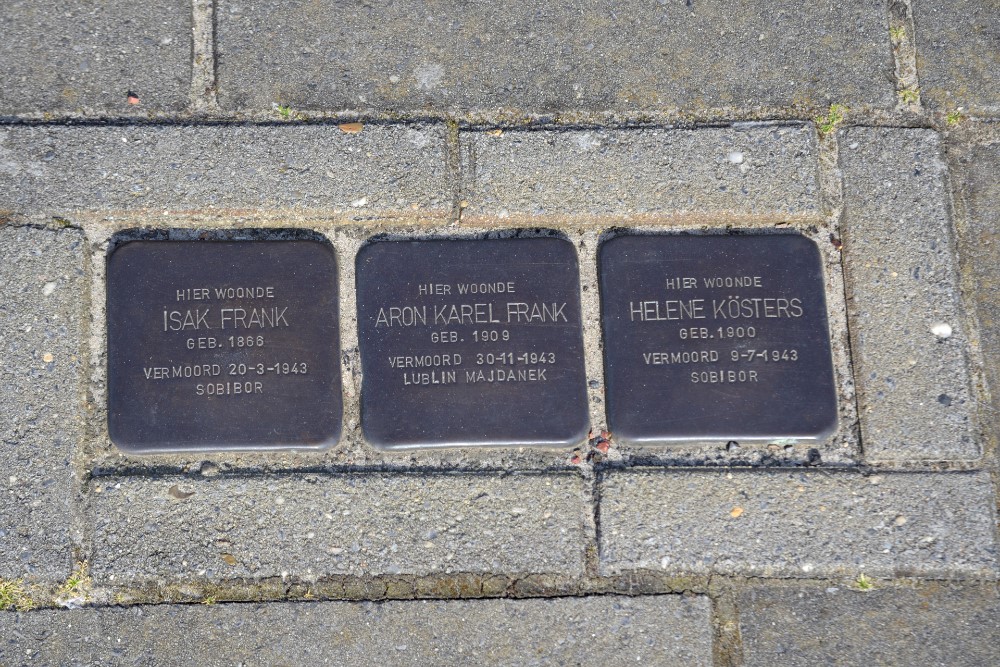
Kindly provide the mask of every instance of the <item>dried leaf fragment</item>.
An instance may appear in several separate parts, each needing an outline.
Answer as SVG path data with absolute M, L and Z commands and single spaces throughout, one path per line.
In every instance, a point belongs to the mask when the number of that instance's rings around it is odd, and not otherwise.
M 186 499 L 196 494 L 194 492 L 185 492 L 180 489 L 178 485 L 174 485 L 169 488 L 168 493 L 173 497 L 180 500 Z

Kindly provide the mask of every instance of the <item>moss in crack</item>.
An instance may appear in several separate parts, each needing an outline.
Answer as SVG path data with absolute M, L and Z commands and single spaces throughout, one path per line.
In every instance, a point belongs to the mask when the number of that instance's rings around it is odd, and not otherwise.
M 900 99 L 907 104 L 913 104 L 919 101 L 919 89 L 914 86 L 909 86 L 899 90 Z
M 78 561 L 71 574 L 55 594 L 55 602 L 61 606 L 71 607 L 83 605 L 90 601 L 93 582 L 89 574 L 89 567 L 87 561 Z
M 23 581 L 19 579 L 13 580 L 0 579 L 0 611 L 28 611 L 37 607 L 38 604 Z
M 815 120 L 820 133 L 825 136 L 835 131 L 843 122 L 849 110 L 847 106 L 835 103 L 831 104 L 826 114 L 818 117 Z

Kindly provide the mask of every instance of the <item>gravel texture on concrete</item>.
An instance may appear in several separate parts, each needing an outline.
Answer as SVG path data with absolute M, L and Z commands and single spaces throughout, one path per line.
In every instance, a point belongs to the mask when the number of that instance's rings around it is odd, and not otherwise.
M 839 100 L 855 106 L 891 107 L 894 96 L 886 11 L 882 3 L 829 3 L 806 10 L 775 1 L 718 5 L 700 2 L 596 2 L 576 0 L 556 5 L 540 2 L 506 3 L 500 11 L 494 4 L 412 0 L 359 7 L 337 0 L 281 2 L 273 1 L 220 0 L 216 5 L 219 102 L 226 109 L 268 109 L 275 103 L 306 109 L 504 113 L 612 112 L 627 113 L 674 108 L 801 105 L 824 106 Z
M 953 111 L 959 108 L 978 114 L 1000 112 L 1000 4 L 994 1 L 972 0 L 912 0 L 917 50 L 917 64 L 922 100 L 930 108 L 936 111 Z
M 278 125 L 125 126 L 16 126 L 0 129 L 0 207 L 35 213 L 64 213 L 80 210 L 127 210 L 211 211 L 254 208 L 315 209 L 346 217 L 403 214 L 414 217 L 446 217 L 452 205 L 445 151 L 444 125 L 405 126 L 368 124 L 359 131 L 344 131 L 336 125 Z
M 668 595 L 648 597 L 603 596 L 599 597 L 517 600 L 427 601 L 368 603 L 330 602 L 267 604 L 174 605 L 0 614 L 0 661 L 17 660 L 17 664 L 128 665 L 195 664 L 207 667 L 239 665 L 338 665 L 367 666 L 402 665 L 469 666 L 572 665 L 602 667 L 643 664 L 671 667 L 708 667 L 713 664 L 709 598 Z
M 473 131 L 460 133 L 463 185 L 463 220 L 546 218 L 631 223 L 682 216 L 718 224 L 734 220 L 767 219 L 776 222 L 803 219 L 821 221 L 816 130 L 808 124 L 750 124 L 693 130 L 674 129 Z
M 980 417 L 985 435 L 996 443 L 1000 435 L 997 426 L 1000 413 L 1000 183 L 996 176 L 1000 171 L 1000 139 L 977 142 L 952 147 L 949 153 L 954 159 L 952 181 L 959 221 L 959 248 L 963 264 L 962 269 L 969 300 L 974 308 L 978 322 L 978 340 L 992 404 L 980 405 Z
M 764 587 L 747 589 L 740 597 L 740 629 L 745 667 L 773 667 L 858 666 L 911 667 L 915 665 L 958 667 L 988 667 L 996 664 L 1000 633 L 1000 596 L 995 585 L 969 586 L 952 586 L 930 583 L 912 589 L 900 587 L 860 591 L 837 587 L 814 587 L 806 589 Z
M 312 581 L 328 575 L 345 575 L 483 573 L 511 574 L 556 573 L 570 576 L 582 574 L 585 550 L 592 541 L 588 520 L 590 513 L 582 479 L 574 475 L 358 475 L 317 475 L 196 480 L 161 478 L 96 479 L 92 482 L 90 516 L 94 531 L 90 563 L 95 580 L 101 583 L 222 581 L 231 579 L 291 576 Z
M 168 0 L 152 3 L 136 0 L 122 0 L 112 3 L 77 0 L 15 0 L 4 2 L 0 20 L 0 62 L 4 63 L 3 84 L 0 88 L 0 115 L 36 112 L 56 113 L 79 112 L 101 115 L 144 116 L 150 112 L 179 112 L 187 107 L 191 82 L 192 8 L 190 0 Z
M 993 487 L 987 473 L 891 473 L 869 476 L 851 472 L 659 472 L 610 472 L 601 482 L 599 515 L 601 572 L 610 576 L 638 568 L 672 574 L 720 574 L 768 577 L 822 577 L 867 575 L 882 577 L 919 576 L 943 578 L 995 577 L 997 573 Z
M 0 504 L 0 578 L 64 579 L 72 565 L 71 507 L 77 484 L 71 460 L 83 430 L 82 359 L 82 322 L 84 314 L 79 296 L 86 293 L 83 233 L 71 229 L 56 231 L 30 228 L 0 227 L 0 360 L 0 488 L 3 492 Z
M 855 127 L 840 131 L 840 163 L 844 180 L 844 210 L 843 237 L 850 328 L 858 388 L 863 453 L 871 461 L 976 459 L 981 453 L 970 418 L 973 413 L 967 364 L 968 335 L 964 324 L 944 161 L 938 134 L 927 130 Z

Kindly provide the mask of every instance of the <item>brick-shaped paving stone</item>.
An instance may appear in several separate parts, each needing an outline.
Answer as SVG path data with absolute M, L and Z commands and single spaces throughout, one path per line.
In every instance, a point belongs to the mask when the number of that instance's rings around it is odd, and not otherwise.
M 839 133 L 840 163 L 844 180 L 844 221 L 843 238 L 850 327 L 859 397 L 863 452 L 869 460 L 940 460 L 977 458 L 980 452 L 971 423 L 972 408 L 967 365 L 968 337 L 963 321 L 946 175 L 939 137 L 933 131 L 884 128 L 850 128 Z
M 693 130 L 645 129 L 630 130 L 461 132 L 464 211 L 463 220 L 541 218 L 615 222 L 629 224 L 680 216 L 717 225 L 732 220 L 818 220 L 822 218 L 817 167 L 817 139 L 812 126 L 799 124 L 757 124 Z
M 221 605 L 167 605 L 0 614 L 0 657 L 30 664 L 82 664 L 86 665 L 183 664 L 217 665 L 338 664 L 359 666 L 408 665 L 462 666 L 484 664 L 507 666 L 558 664 L 600 667 L 647 664 L 669 667 L 708 667 L 712 665 L 712 631 L 709 598 L 671 595 L 647 597 L 606 596 L 541 600 L 405 601 L 377 603 L 328 602 Z
M 219 101 L 226 109 L 270 109 L 274 103 L 307 109 L 398 111 L 548 113 L 564 110 L 624 113 L 675 108 L 697 109 L 740 106 L 827 105 L 836 100 L 854 106 L 891 107 L 894 100 L 886 8 L 878 3 L 830 3 L 804 10 L 778 1 L 724 6 L 708 3 L 653 3 L 631 0 L 613 4 L 576 2 L 563 6 L 534 1 L 504 5 L 502 11 L 491 5 L 406 0 L 388 5 L 374 4 L 349 11 L 339 2 L 221 0 L 216 6 Z
M 168 0 L 153 3 L 131 0 L 110 3 L 75 0 L 16 0 L 4 3 L 0 19 L 0 62 L 4 63 L 3 84 L 0 88 L 0 114 L 80 112 L 104 116 L 145 115 L 151 112 L 179 112 L 187 107 L 191 85 L 192 7 L 190 0 Z
M 987 473 L 889 473 L 871 476 L 850 472 L 835 473 L 796 471 L 764 472 L 622 472 L 609 473 L 601 482 L 599 515 L 601 572 L 610 576 L 634 570 L 652 570 L 670 574 L 723 574 L 768 577 L 823 577 L 867 575 L 885 577 L 918 576 L 949 578 L 996 577 L 997 555 L 993 486 Z
M 344 216 L 393 215 L 444 217 L 452 206 L 446 159 L 443 126 L 366 125 L 360 132 L 344 132 L 335 125 L 283 126 L 220 125 L 216 126 L 135 126 L 121 127 L 61 126 L 9 127 L 0 131 L 0 207 L 34 213 L 85 210 L 169 211 L 268 208 L 316 210 Z
M 955 157 L 952 184 L 955 190 L 955 202 L 959 212 L 960 254 L 964 261 L 963 274 L 968 285 L 972 287 L 970 295 L 979 326 L 978 335 L 987 380 L 989 384 L 993 410 L 987 405 L 980 405 L 980 414 L 987 437 L 997 439 L 1000 434 L 997 418 L 1000 413 L 1000 183 L 995 176 L 1000 170 L 1000 139 L 955 146 L 950 153 Z
M 812 587 L 804 589 L 789 587 L 767 587 L 746 589 L 740 597 L 740 633 L 745 667 L 813 667 L 817 665 L 879 665 L 905 667 L 915 665 L 946 665 L 950 667 L 985 667 L 996 664 L 996 651 L 1000 641 L 1000 596 L 995 585 L 958 587 L 933 583 L 911 588 L 898 587 L 859 591 L 837 586 Z
M 81 231 L 70 229 L 57 231 L 22 227 L 4 227 L 0 229 L 0 391 L 0 485 L 0 579 L 30 578 L 59 581 L 70 572 L 72 559 L 72 504 L 77 487 L 71 459 L 83 432 L 83 310 L 80 299 L 87 291 L 84 269 L 85 242 Z
M 219 478 L 204 481 L 164 478 L 95 479 L 91 485 L 91 520 L 95 529 L 90 562 L 96 580 L 118 584 L 147 581 L 210 581 L 290 575 L 309 580 L 331 575 L 490 573 L 501 574 L 553 573 L 570 576 L 581 574 L 590 532 L 587 527 L 590 508 L 581 478 L 573 475 L 358 475 Z
M 935 111 L 954 111 L 960 107 L 975 114 L 1000 112 L 1000 45 L 998 41 L 998 26 L 1000 22 L 1000 4 L 991 1 L 973 0 L 912 0 L 917 51 L 917 62 L 922 101 Z

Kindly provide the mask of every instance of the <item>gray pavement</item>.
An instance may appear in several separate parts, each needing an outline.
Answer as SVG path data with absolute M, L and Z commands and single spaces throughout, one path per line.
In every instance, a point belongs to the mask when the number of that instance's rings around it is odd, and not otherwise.
M 157 582 L 184 583 L 215 582 L 246 578 L 293 577 L 308 581 L 339 574 L 361 577 L 404 574 L 497 573 L 581 575 L 592 529 L 588 529 L 590 510 L 580 478 L 572 475 L 405 475 L 320 475 L 190 480 L 166 478 L 100 479 L 93 482 L 89 521 L 95 530 L 90 561 L 96 584 Z
M 634 569 L 657 570 L 671 574 L 692 573 L 784 578 L 876 576 L 880 577 L 997 578 L 998 570 L 993 488 L 989 475 L 962 473 L 939 474 L 893 473 L 870 475 L 797 471 L 765 472 L 655 472 L 612 472 L 602 480 L 600 492 L 600 559 L 603 574 L 619 574 Z
M 979 406 L 984 431 L 995 452 L 1000 434 L 996 428 L 997 416 L 1000 412 L 1000 236 L 1000 186 L 995 176 L 1000 168 L 1000 137 L 985 135 L 973 135 L 958 142 L 953 146 L 950 156 L 954 169 L 955 197 L 964 283 L 979 324 L 977 346 L 991 399 Z
M 307 603 L 138 606 L 97 610 L 47 611 L 25 614 L 0 614 L 0 658 L 19 665 L 107 666 L 196 664 L 205 666 L 326 665 L 378 666 L 387 665 L 567 665 L 614 667 L 621 665 L 652 664 L 668 667 L 711 667 L 712 641 L 709 599 L 674 595 L 639 598 L 612 596 L 532 600 L 423 601 L 372 603 L 315 602 Z
M 673 108 L 824 106 L 839 100 L 857 106 L 892 107 L 893 87 L 882 74 L 891 68 L 891 53 L 885 35 L 888 14 L 877 2 L 853 6 L 836 3 L 805 13 L 778 2 L 721 8 L 710 3 L 584 2 L 578 0 L 558 6 L 535 2 L 505 4 L 502 10 L 486 4 L 408 1 L 347 11 L 337 0 L 285 3 L 220 0 L 217 11 L 217 50 L 220 104 L 227 109 L 262 109 L 277 103 L 303 109 L 345 109 L 419 113 L 423 111 L 494 114 L 499 110 L 513 117 L 534 113 L 612 112 L 622 114 Z
M 931 583 L 925 585 L 861 591 L 841 586 L 819 586 L 802 589 L 787 587 L 763 587 L 751 589 L 742 594 L 740 624 L 745 667 L 770 667 L 778 664 L 788 667 L 887 665 L 918 665 L 957 667 L 987 667 L 996 664 L 996 648 L 1000 640 L 1000 603 L 995 585 L 960 587 Z
M 179 112 L 187 109 L 191 82 L 191 44 L 192 26 L 191 3 L 185 0 L 167 0 L 150 4 L 139 0 L 126 0 L 114 3 L 64 2 L 57 0 L 15 0 L 5 3 L 0 16 L 0 61 L 6 62 L 0 94 L 0 115 L 63 113 L 143 117 L 150 113 Z
M 912 0 L 917 47 L 917 62 L 922 97 L 931 109 L 947 113 L 959 110 L 980 114 L 996 114 L 1000 109 L 1000 50 L 997 43 L 997 27 L 1000 23 L 1000 7 L 994 2 L 980 2 L 976 0 Z
M 0 664 L 378 664 L 938 665 L 992 665 L 996 661 L 1000 358 L 996 173 L 1000 168 L 996 2 L 901 0 L 855 3 L 564 2 L 493 3 L 198 0 L 152 4 L 69 2 L 6 2 L 0 21 L 0 337 Z M 344 399 L 344 438 L 327 451 L 133 456 L 117 451 L 106 433 L 106 251 L 124 239 L 246 239 L 328 238 L 338 254 Z M 354 256 L 370 238 L 477 238 L 556 235 L 573 242 L 579 262 L 591 438 L 576 447 L 379 452 L 361 434 Z M 601 243 L 619 234 L 715 234 L 802 233 L 821 248 L 840 421 L 836 434 L 817 444 L 725 442 L 628 447 L 606 430 L 598 255 Z
M 840 163 L 844 178 L 844 222 L 843 237 L 848 303 L 859 390 L 859 409 L 865 453 L 870 460 L 917 459 L 975 459 L 981 449 L 975 438 L 968 370 L 968 333 L 960 300 L 958 272 L 954 259 L 954 238 L 945 165 L 938 135 L 924 130 L 850 128 L 840 132 Z
M 60 581 L 68 575 L 72 566 L 74 496 L 80 479 L 72 461 L 83 430 L 83 321 L 87 314 L 81 301 L 87 280 L 84 272 L 85 236 L 76 229 L 54 230 L 0 227 L 0 346 L 3 362 L 0 366 L 0 465 L 3 500 L 0 504 L 0 579 L 27 578 L 31 580 Z
M 451 210 L 443 126 L 400 126 L 370 124 L 357 131 L 344 131 L 335 125 L 301 126 L 226 125 L 222 126 L 13 126 L 0 129 L 0 206 L 33 214 L 70 215 L 79 210 L 159 212 L 271 209 L 316 210 L 339 217 L 403 214 L 415 218 L 444 218 Z
M 821 219 L 815 128 L 808 125 L 753 124 L 692 130 L 653 129 L 574 131 L 485 131 L 461 133 L 463 221 L 500 220 L 514 224 L 528 220 L 540 222 L 565 220 L 632 224 L 657 221 L 665 216 L 695 218 L 713 223 L 767 219 L 787 222 Z

